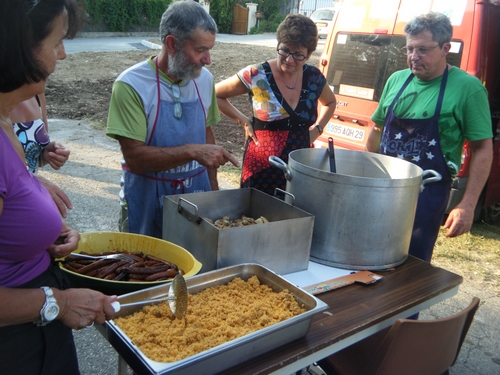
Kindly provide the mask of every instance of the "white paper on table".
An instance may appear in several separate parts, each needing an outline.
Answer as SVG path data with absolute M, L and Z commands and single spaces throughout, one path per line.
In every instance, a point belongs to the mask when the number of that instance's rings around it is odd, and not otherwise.
M 337 268 L 332 267 L 309 261 L 309 265 L 307 270 L 300 271 L 283 275 L 281 276 L 293 284 L 301 288 L 307 286 L 319 283 L 339 277 L 345 276 L 357 271 Z

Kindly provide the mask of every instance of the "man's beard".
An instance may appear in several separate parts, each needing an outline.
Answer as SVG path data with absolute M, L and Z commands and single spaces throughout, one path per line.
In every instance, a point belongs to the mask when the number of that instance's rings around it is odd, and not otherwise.
M 191 63 L 185 54 L 183 53 L 182 48 L 178 48 L 180 49 L 173 55 L 169 55 L 168 62 L 168 70 L 169 74 L 176 77 L 181 80 L 187 80 L 194 79 L 200 76 L 203 65 L 199 64 L 195 64 Z

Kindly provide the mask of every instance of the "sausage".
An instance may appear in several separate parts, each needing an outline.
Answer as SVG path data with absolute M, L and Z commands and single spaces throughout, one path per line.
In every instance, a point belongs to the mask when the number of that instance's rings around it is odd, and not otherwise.
M 152 260 L 147 260 L 144 262 L 144 266 L 147 267 L 155 267 L 160 266 L 165 264 L 164 262 L 160 262 Z
M 110 265 L 101 268 L 99 272 L 95 275 L 95 277 L 100 278 L 104 278 L 108 275 L 116 272 L 117 268 L 124 265 L 129 264 L 129 262 L 125 260 L 121 260 L 123 261 L 116 262 Z
M 116 277 L 112 280 L 117 281 L 125 281 L 127 279 L 128 275 L 124 273 L 116 273 Z
M 156 257 L 149 254 L 148 253 L 145 257 L 146 260 L 150 260 L 159 262 L 163 264 L 166 264 L 170 267 L 168 268 L 172 268 L 173 265 L 165 260 Z
M 127 264 L 125 264 L 121 266 L 120 266 L 116 269 L 116 273 L 118 274 L 123 273 L 123 269 L 129 267 L 130 267 L 130 263 L 128 261 Z
M 111 273 L 104 277 L 105 280 L 114 280 L 116 277 L 117 276 L 116 273 Z
M 73 267 L 70 263 L 63 263 L 63 267 L 71 271 L 76 272 L 77 272 L 78 269 Z
M 144 259 L 141 257 L 135 254 L 130 253 L 126 253 L 125 255 L 134 260 L 138 262 L 142 262 Z
M 144 278 L 146 279 L 143 280 L 148 281 L 157 281 L 160 279 L 164 278 L 166 279 L 175 277 L 178 273 L 175 269 L 171 268 L 167 270 L 162 272 L 155 273 Z
M 140 281 L 144 281 L 144 280 L 147 275 L 145 274 L 128 274 L 129 281 L 133 280 Z
M 148 267 L 149 268 L 143 267 L 126 267 L 122 270 L 124 273 L 133 274 L 142 274 L 149 275 L 167 270 L 169 268 L 165 265 L 160 266 L 152 268 Z
M 71 261 L 69 262 L 65 262 L 66 264 L 71 266 L 73 268 L 80 269 L 84 267 L 85 265 L 76 261 Z
M 67 262 L 76 262 L 80 264 L 86 265 L 90 264 L 94 262 L 94 260 L 90 259 L 83 259 L 79 257 L 72 255 L 70 255 L 66 257 L 64 261 Z
M 110 259 L 101 259 L 97 261 L 85 266 L 77 271 L 78 273 L 88 275 L 89 272 L 96 270 L 104 266 L 117 261 L 118 260 Z

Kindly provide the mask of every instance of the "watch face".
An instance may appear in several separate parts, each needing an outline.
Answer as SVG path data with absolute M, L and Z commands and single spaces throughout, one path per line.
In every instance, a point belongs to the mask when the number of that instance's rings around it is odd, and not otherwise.
M 59 308 L 57 304 L 51 304 L 45 309 L 44 314 L 45 318 L 47 321 L 51 321 L 55 319 L 57 316 L 59 312 Z

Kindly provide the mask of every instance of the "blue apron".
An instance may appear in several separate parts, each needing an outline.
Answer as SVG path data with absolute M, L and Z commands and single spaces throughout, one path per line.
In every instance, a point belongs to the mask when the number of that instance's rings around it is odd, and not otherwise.
M 410 75 L 398 93 L 389 107 L 384 125 L 379 153 L 403 159 L 419 166 L 424 170 L 433 169 L 442 175 L 442 181 L 426 184 L 424 189 L 419 195 L 410 245 L 409 254 L 423 260 L 430 262 L 433 250 L 445 212 L 450 194 L 452 178 L 440 146 L 439 128 L 438 124 L 448 76 L 448 68 L 444 72 L 434 116 L 427 119 L 405 119 L 397 117 L 394 113 L 393 108 L 399 98 L 414 76 Z
M 163 196 L 168 195 L 208 191 L 211 189 L 206 169 L 196 161 L 193 160 L 181 166 L 163 172 L 134 174 L 124 167 L 124 192 L 128 210 L 129 232 L 142 234 L 155 237 L 162 238 L 163 217 Z M 147 144 L 152 146 L 167 147 L 173 147 L 188 144 L 206 144 L 206 123 L 205 110 L 198 94 L 198 100 L 191 102 L 182 102 L 182 117 L 178 120 L 174 114 L 174 103 L 160 99 L 159 90 L 159 79 L 157 71 L 158 100 L 159 104 L 155 122 Z M 198 93 L 198 87 L 195 81 L 191 80 L 186 85 L 194 85 Z

